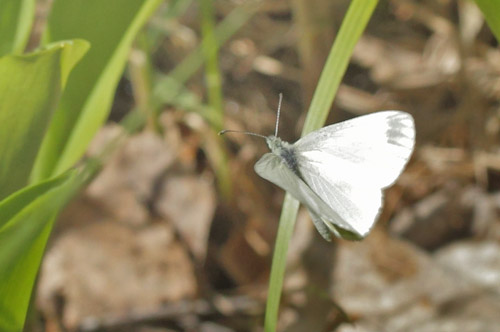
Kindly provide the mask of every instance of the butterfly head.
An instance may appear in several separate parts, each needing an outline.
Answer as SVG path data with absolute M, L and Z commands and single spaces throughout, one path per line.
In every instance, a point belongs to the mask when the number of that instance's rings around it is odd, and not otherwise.
M 279 137 L 272 135 L 266 137 L 266 142 L 271 152 L 277 155 L 281 155 L 284 149 L 285 150 L 289 150 L 291 145 L 287 142 L 282 140 Z
M 274 153 L 276 153 L 281 146 L 282 141 L 280 138 L 273 135 L 271 135 L 266 137 L 266 142 L 270 150 Z

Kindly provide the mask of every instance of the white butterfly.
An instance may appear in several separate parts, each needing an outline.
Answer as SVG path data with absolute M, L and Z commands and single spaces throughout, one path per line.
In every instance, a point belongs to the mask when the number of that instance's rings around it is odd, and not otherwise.
M 277 124 L 275 134 L 264 138 L 272 152 L 264 155 L 254 166 L 256 173 L 287 191 L 308 208 L 315 226 L 324 238 L 330 242 L 332 233 L 338 237 L 352 240 L 361 239 L 368 234 L 381 210 L 383 194 L 382 190 L 395 182 L 409 159 L 414 148 L 415 138 L 414 120 L 410 114 L 400 111 L 381 111 L 328 126 L 308 134 L 292 144 L 286 142 L 277 137 Z

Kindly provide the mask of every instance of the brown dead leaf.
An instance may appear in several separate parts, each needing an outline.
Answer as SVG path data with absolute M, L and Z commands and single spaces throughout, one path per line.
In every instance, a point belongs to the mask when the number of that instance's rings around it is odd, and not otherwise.
M 169 145 L 153 132 L 144 132 L 127 139 L 122 148 L 115 152 L 102 171 L 87 188 L 86 192 L 89 197 L 99 202 L 118 220 L 133 225 L 142 225 L 150 218 L 145 203 L 153 197 L 155 182 L 172 163 L 176 155 L 176 148 Z M 105 132 L 113 129 L 105 128 L 92 144 L 97 145 L 104 145 L 109 137 Z M 105 141 L 99 143 L 101 139 Z
M 193 175 L 179 175 L 166 178 L 161 186 L 159 195 L 155 202 L 155 209 L 159 215 L 173 224 L 186 242 L 193 254 L 201 261 L 205 259 L 208 237 L 216 203 L 215 192 L 212 182 L 205 178 Z
M 134 230 L 126 225 L 114 222 L 106 221 L 95 223 L 91 223 L 83 227 L 67 232 L 59 237 L 47 253 L 42 267 L 38 291 L 38 304 L 47 317 L 58 316 L 58 302 L 62 301 L 61 320 L 67 328 L 76 328 L 84 318 L 117 315 L 144 310 L 156 310 L 162 303 L 192 297 L 196 294 L 197 286 L 192 265 L 187 254 L 175 239 L 171 228 L 164 223 L 157 223 L 141 230 Z

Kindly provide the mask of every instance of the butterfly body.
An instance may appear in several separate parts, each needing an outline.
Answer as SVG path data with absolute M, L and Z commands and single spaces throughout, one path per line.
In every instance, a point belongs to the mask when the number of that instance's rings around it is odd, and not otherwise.
M 266 137 L 266 142 L 272 153 L 280 157 L 287 167 L 294 172 L 297 176 L 301 177 L 298 167 L 298 162 L 293 144 L 289 143 L 285 141 L 276 136 L 272 135 Z
M 328 126 L 307 135 L 292 144 L 286 142 L 275 136 L 266 136 L 266 141 L 271 151 L 263 156 L 255 165 L 256 172 L 262 177 L 286 190 L 308 208 L 316 228 L 325 239 L 331 240 L 331 234 L 348 239 L 360 239 L 368 234 L 381 210 L 383 190 L 396 180 L 410 157 L 413 150 L 415 135 L 413 118 L 407 113 L 399 111 L 384 111 L 363 116 L 347 121 Z

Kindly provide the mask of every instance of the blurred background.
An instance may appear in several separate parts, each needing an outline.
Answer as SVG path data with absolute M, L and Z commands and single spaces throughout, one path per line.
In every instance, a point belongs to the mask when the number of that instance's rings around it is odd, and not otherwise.
M 36 303 L 39 331 L 139 331 L 143 332 L 178 331 L 261 331 L 273 249 L 284 192 L 256 175 L 252 166 L 268 149 L 263 139 L 241 135 L 216 136 L 219 129 L 246 130 L 265 135 L 273 134 L 279 93 L 284 93 L 279 136 L 291 142 L 298 140 L 316 84 L 349 2 L 344 0 L 204 1 L 177 0 L 163 4 L 138 37 L 117 91 L 111 116 L 94 140 L 87 154 L 92 156 L 123 130 L 120 124 L 132 110 L 147 114 L 147 126 L 127 138 L 111 153 L 101 173 L 61 215 L 46 253 L 38 283 Z M 317 234 L 306 211 L 301 209 L 289 251 L 279 324 L 281 331 L 499 331 L 500 322 L 500 153 L 500 48 L 478 8 L 471 1 L 433 1 L 381 0 L 356 48 L 328 119 L 329 124 L 383 109 L 398 109 L 411 113 L 416 120 L 417 144 L 413 157 L 397 183 L 386 191 L 384 210 L 371 234 L 361 243 L 338 240 L 328 244 Z M 42 2 L 38 9 L 38 25 L 43 25 L 49 2 Z M 217 61 L 203 61 L 210 52 L 219 52 Z M 224 41 L 218 50 L 216 39 Z

